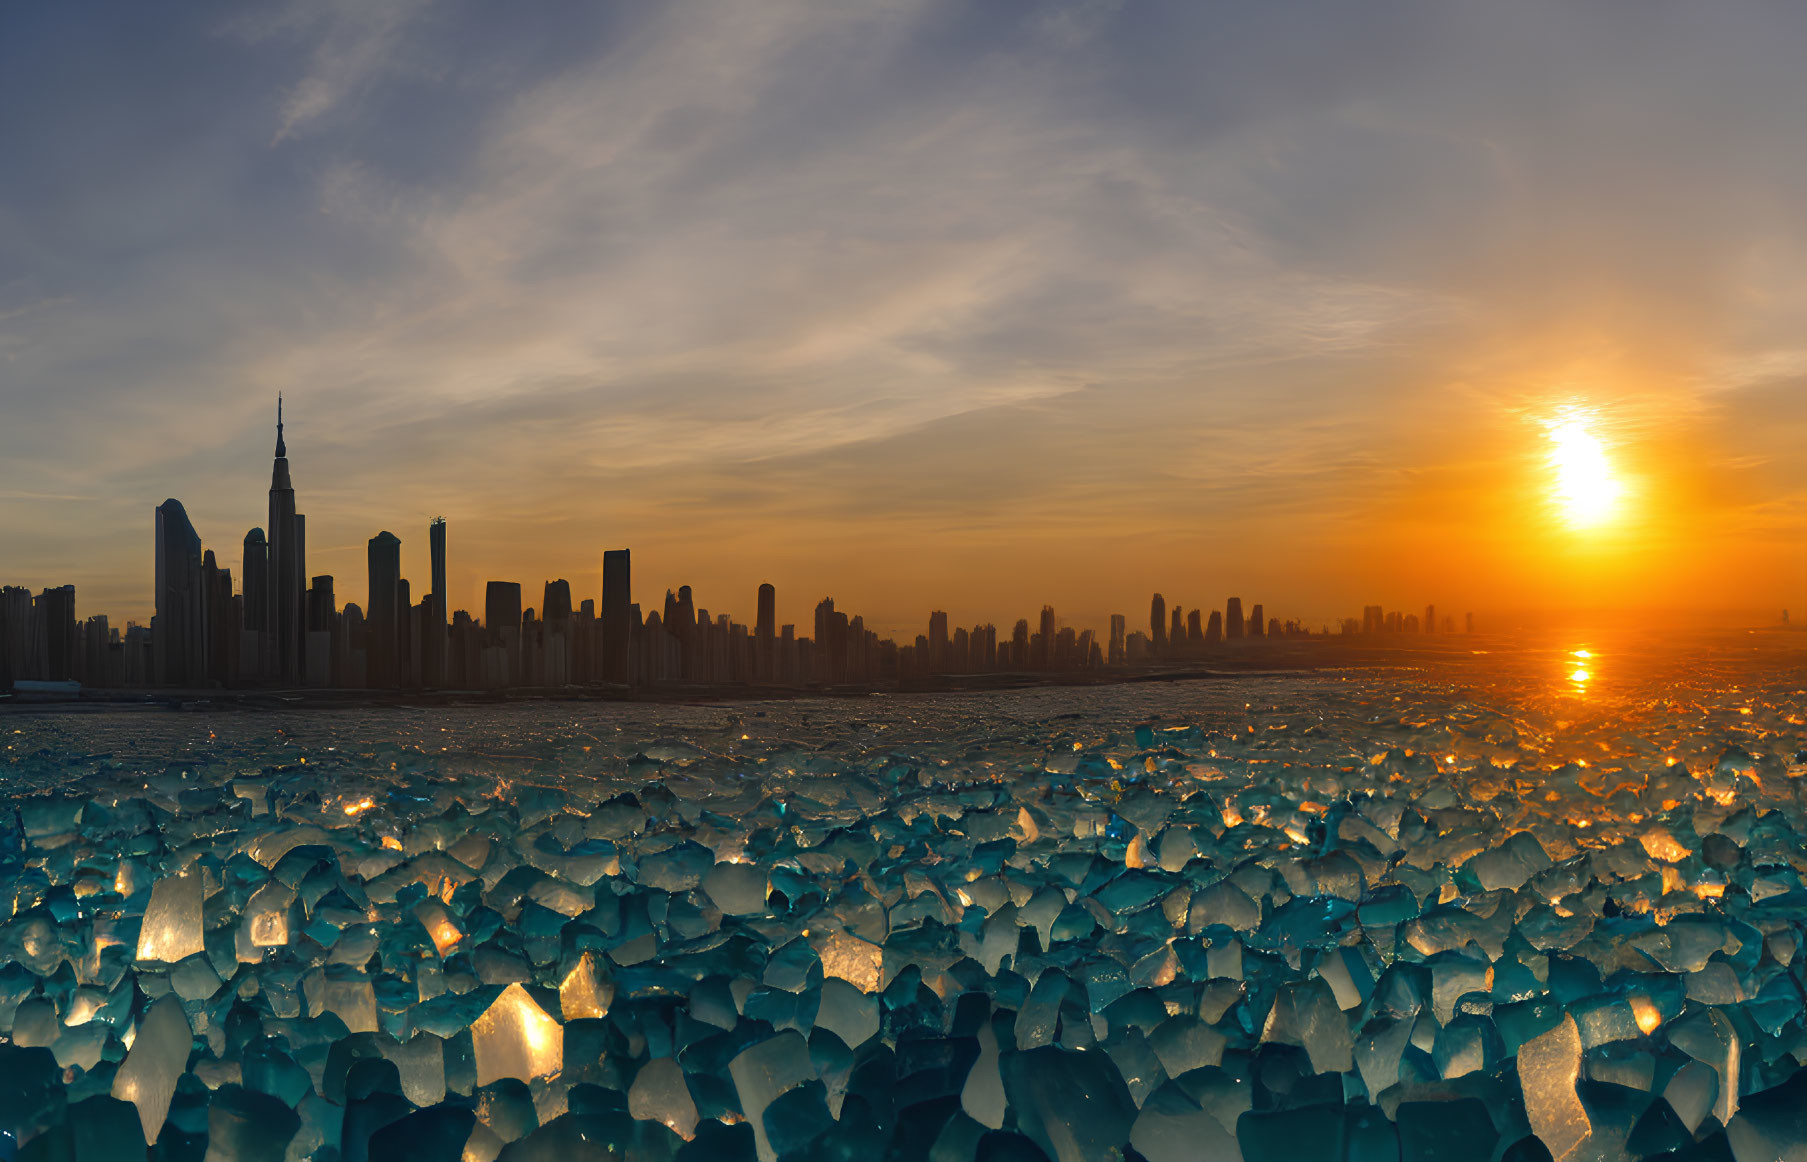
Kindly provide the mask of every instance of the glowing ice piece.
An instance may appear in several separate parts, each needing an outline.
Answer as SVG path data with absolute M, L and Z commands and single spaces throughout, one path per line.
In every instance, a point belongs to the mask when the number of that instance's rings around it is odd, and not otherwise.
M 147 1145 L 154 1144 L 167 1115 L 177 1083 L 184 1072 L 193 1046 L 193 1034 L 180 1000 L 171 993 L 153 1003 L 139 1022 L 131 1048 L 116 1074 L 111 1091 L 113 1097 L 137 1106 Z
M 565 1021 L 582 1018 L 601 1018 L 606 1016 L 615 993 L 614 981 L 606 968 L 591 951 L 585 951 L 562 981 L 559 990 L 561 1014 Z
M 562 1068 L 563 1028 L 558 1022 L 546 1014 L 519 983 L 513 983 L 470 1025 L 478 1085 L 487 1085 L 501 1078 L 516 1078 L 523 1081 L 558 1073 Z
M 142 923 L 137 950 L 137 959 L 163 962 L 172 964 L 204 951 L 203 926 L 203 879 L 199 871 L 165 876 L 154 883 Z
M 1529 1125 L 1557 1162 L 1576 1157 L 1591 1132 L 1591 1123 L 1576 1090 L 1581 1071 L 1582 1047 L 1579 1030 L 1573 1018 L 1565 1013 L 1561 1023 L 1520 1047 L 1516 1060 Z
M 817 948 L 825 977 L 846 980 L 864 992 L 879 992 L 883 982 L 883 950 L 881 946 L 844 932 L 835 932 L 823 939 Z
M 628 1094 L 628 1111 L 635 1119 L 660 1122 L 686 1141 L 693 1137 L 699 1120 L 699 1113 L 684 1078 L 682 1070 L 673 1058 L 662 1057 L 650 1060 L 636 1075 Z

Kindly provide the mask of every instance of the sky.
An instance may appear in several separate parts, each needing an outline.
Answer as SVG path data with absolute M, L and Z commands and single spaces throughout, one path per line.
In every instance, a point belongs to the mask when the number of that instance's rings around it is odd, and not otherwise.
M 1049 602 L 1080 627 L 1146 611 L 1151 590 L 1186 608 L 1241 598 L 1317 624 L 1374 603 L 1417 610 L 1807 608 L 1807 245 L 1807 7 L 1776 2 L 1322 2 L 879 0 L 636 3 L 316 0 L 159 6 L 118 2 L 5 6 L 0 30 L 0 581 L 77 587 L 79 613 L 145 620 L 151 611 L 153 507 L 173 495 L 235 573 L 245 531 L 264 522 L 278 392 L 312 572 L 334 574 L 340 599 L 363 599 L 365 540 L 384 528 L 402 537 L 404 571 L 425 591 L 427 522 L 449 520 L 452 606 L 480 610 L 482 581 L 569 578 L 579 599 L 598 595 L 602 550 L 630 546 L 642 605 L 687 582 L 702 606 L 750 621 L 759 582 L 778 586 L 780 619 L 804 626 L 824 593 L 887 632 L 918 632 L 929 609 L 1006 625 Z M 1618 500 L 1586 528 L 1564 520 L 1550 436 L 1578 416 L 1609 468 Z

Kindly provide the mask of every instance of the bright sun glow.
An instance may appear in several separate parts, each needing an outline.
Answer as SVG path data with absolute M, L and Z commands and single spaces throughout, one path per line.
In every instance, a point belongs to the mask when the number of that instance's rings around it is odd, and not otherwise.
M 1567 409 L 1548 425 L 1548 435 L 1554 446 L 1548 459 L 1555 472 L 1555 500 L 1568 524 L 1579 528 L 1599 526 L 1613 515 L 1623 489 L 1614 474 L 1602 441 L 1591 428 L 1592 414 L 1583 409 Z

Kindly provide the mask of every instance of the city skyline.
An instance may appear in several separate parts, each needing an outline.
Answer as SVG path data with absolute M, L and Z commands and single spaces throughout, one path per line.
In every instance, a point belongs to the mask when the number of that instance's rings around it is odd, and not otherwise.
M 1807 482 L 1796 254 L 1807 172 L 1775 145 L 1806 85 L 1784 47 L 1807 33 L 1807 13 L 1738 4 L 1706 34 L 1686 7 L 1526 4 L 1453 13 L 1419 4 L 1310 5 L 1291 14 L 1212 5 L 949 6 L 918 0 L 835 11 L 783 1 L 760 5 L 568 6 L 541 18 L 454 5 L 31 7 L 8 13 L 0 60 L 13 176 L 0 200 L 0 536 L 7 575 L 35 586 L 74 582 L 95 606 L 143 618 L 142 498 L 181 496 L 199 529 L 250 526 L 265 500 L 245 490 L 278 391 L 306 416 L 311 557 L 341 577 L 360 573 L 364 529 L 456 514 L 455 594 L 505 570 L 595 587 L 602 534 L 705 590 L 828 588 L 901 628 L 922 593 L 948 593 L 961 618 L 1000 617 L 1038 598 L 1101 619 L 1135 593 L 1194 576 L 1319 618 L 1378 599 L 1406 607 L 1434 597 L 1471 608 L 1783 609 L 1807 595 Z M 1622 492 L 1611 522 L 1580 533 L 1556 512 L 1549 461 L 1552 424 L 1571 407 L 1585 411 Z M 402 568 L 424 577 L 424 546 L 406 536 Z
M 431 584 L 417 603 L 402 564 L 402 538 L 385 528 L 366 541 L 365 602 L 357 603 L 335 575 L 313 573 L 287 447 L 283 402 L 278 396 L 265 526 L 253 526 L 243 535 L 238 575 L 197 530 L 180 498 L 169 498 L 154 508 L 154 609 L 149 626 L 82 609 L 73 586 L 0 588 L 0 681 L 73 682 L 98 688 L 412 690 L 600 687 L 648 690 L 678 686 L 882 686 L 962 675 L 1076 672 L 1183 662 L 1270 639 L 1326 640 L 1332 630 L 1268 612 L 1233 595 L 1210 613 L 1153 595 L 1145 628 L 1131 630 L 1126 614 L 1112 613 L 1105 631 L 1064 621 L 1050 603 L 1001 632 L 991 621 L 963 626 L 942 608 L 929 611 L 926 632 L 885 634 L 829 595 L 814 602 L 811 623 L 781 622 L 775 585 L 759 584 L 752 625 L 728 612 L 710 613 L 688 583 L 665 589 L 662 607 L 634 602 L 630 548 L 605 549 L 600 596 L 586 597 L 565 578 L 547 580 L 536 612 L 521 581 L 488 579 L 481 606 L 453 609 L 448 596 L 448 521 L 437 516 L 427 525 Z M 1431 635 L 1475 632 L 1472 612 L 1460 624 L 1427 604 L 1421 616 L 1370 604 L 1359 619 L 1337 618 L 1338 635 Z

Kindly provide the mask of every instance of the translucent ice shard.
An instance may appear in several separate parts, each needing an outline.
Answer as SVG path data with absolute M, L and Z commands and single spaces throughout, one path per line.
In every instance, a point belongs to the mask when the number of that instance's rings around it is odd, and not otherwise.
M 1722 1124 L 1729 1124 L 1738 1104 L 1742 1041 L 1730 1018 L 1716 1009 L 1705 1009 L 1690 1014 L 1671 1023 L 1666 1030 L 1670 1043 L 1699 1062 L 1713 1069 L 1718 1077 L 1718 1093 L 1711 1110 Z
M 878 992 L 883 982 L 883 947 L 845 932 L 833 932 L 822 939 L 817 946 L 824 976 L 845 980 L 865 992 Z
M 980 1026 L 977 1037 L 981 1053 L 969 1072 L 961 1094 L 961 1102 L 963 1110 L 978 1123 L 991 1129 L 1003 1127 L 1007 1105 L 999 1065 L 999 1046 L 992 1024 L 988 1021 Z
M 1577 1157 L 1592 1128 L 1576 1087 L 1580 1077 L 1582 1048 L 1579 1030 L 1572 1018 L 1565 1014 L 1559 1025 L 1521 1046 L 1517 1055 L 1518 1071 L 1527 1116 L 1533 1132 L 1544 1144 L 1556 1162 Z
M 137 950 L 138 960 L 173 963 L 204 951 L 203 930 L 203 880 L 199 870 L 168 875 L 155 882 L 142 922 Z
M 486 1085 L 503 1078 L 514 1078 L 524 1081 L 557 1073 L 562 1067 L 563 1028 L 539 1006 L 518 982 L 507 986 L 493 1004 L 470 1025 L 477 1085 Z
M 686 1141 L 694 1136 L 699 1117 L 697 1108 L 686 1084 L 682 1070 L 673 1058 L 659 1057 L 647 1062 L 636 1075 L 628 1094 L 628 1111 L 635 1119 L 660 1122 Z
M 1156 1091 L 1144 1104 L 1131 1130 L 1130 1143 L 1150 1162 L 1242 1162 L 1243 1155 L 1235 1138 L 1211 1115 L 1192 1102 L 1178 1086 L 1168 1084 Z
M 178 1080 L 185 1071 L 193 1045 L 193 1033 L 180 1001 L 172 993 L 153 1003 L 139 1022 L 131 1048 L 115 1076 L 111 1091 L 113 1097 L 134 1104 L 138 1109 L 147 1144 L 154 1144 L 168 1113 Z
M 814 1027 L 832 1032 L 850 1047 L 857 1048 L 879 1032 L 880 1022 L 877 998 L 866 993 L 850 982 L 832 976 L 823 980 Z
M 729 1072 L 739 1098 L 742 1111 L 753 1128 L 756 1146 L 761 1162 L 775 1162 L 777 1155 L 766 1122 L 766 1109 L 787 1092 L 816 1076 L 806 1040 L 793 1029 L 745 1049 L 729 1063 Z
M 749 863 L 723 862 L 715 865 L 702 881 L 702 889 L 726 916 L 749 916 L 765 912 L 769 883 L 767 872 L 760 865 Z
M 615 994 L 614 982 L 607 969 L 594 952 L 585 951 L 562 980 L 559 989 L 559 994 L 562 1017 L 566 1021 L 582 1018 L 600 1018 L 606 1016 Z

